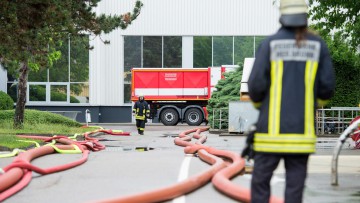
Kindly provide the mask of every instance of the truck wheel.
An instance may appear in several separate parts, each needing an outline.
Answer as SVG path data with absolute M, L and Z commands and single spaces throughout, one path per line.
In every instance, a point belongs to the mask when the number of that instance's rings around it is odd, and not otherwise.
M 179 117 L 177 111 L 171 108 L 168 108 L 164 110 L 161 113 L 161 122 L 166 126 L 172 126 L 177 124 L 178 122 Z
M 185 116 L 185 120 L 188 125 L 192 126 L 196 126 L 200 125 L 203 121 L 203 115 L 201 111 L 199 109 L 195 108 L 190 108 L 190 109 L 186 111 Z

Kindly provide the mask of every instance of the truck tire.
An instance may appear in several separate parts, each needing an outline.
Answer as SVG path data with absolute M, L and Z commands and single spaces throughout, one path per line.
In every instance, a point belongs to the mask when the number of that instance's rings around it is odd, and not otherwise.
M 179 119 L 179 118 L 178 114 L 176 110 L 171 108 L 167 108 L 162 111 L 160 116 L 161 120 L 162 123 L 166 126 L 173 126 L 177 124 Z
M 188 125 L 192 126 L 196 126 L 200 125 L 203 121 L 203 114 L 199 109 L 195 108 L 190 108 L 190 109 L 186 111 L 185 116 L 185 120 Z

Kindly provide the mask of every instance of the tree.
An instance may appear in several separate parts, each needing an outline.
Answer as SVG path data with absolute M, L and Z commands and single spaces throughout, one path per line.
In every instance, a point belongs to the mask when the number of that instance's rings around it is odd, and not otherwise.
M 228 122 L 222 122 L 220 127 L 219 117 L 220 119 L 220 109 L 224 109 L 221 114 L 221 118 L 223 119 L 228 117 L 228 109 L 229 101 L 239 101 L 240 97 L 240 85 L 242 76 L 243 68 L 242 62 L 237 69 L 233 71 L 224 73 L 225 79 L 219 80 L 216 86 L 216 91 L 213 92 L 207 106 L 207 109 L 209 113 L 209 117 L 208 119 L 212 128 L 219 129 L 228 129 Z M 215 123 L 212 122 L 215 117 Z
M 338 31 L 342 33 L 343 37 L 349 40 L 353 48 L 357 48 L 360 44 L 360 1 L 350 1 L 328 0 L 324 1 L 314 0 L 309 0 L 309 3 L 312 5 L 310 11 L 311 20 L 316 21 L 316 27 L 318 30 L 322 30 L 327 33 L 329 33 L 332 31 Z
M 8 69 L 18 69 L 19 76 L 18 85 L 18 95 L 14 119 L 14 127 L 19 128 L 23 127 L 26 96 L 27 77 L 28 78 L 29 71 L 37 71 L 42 68 L 50 66 L 61 56 L 55 47 L 64 39 L 69 36 L 83 36 L 88 34 L 92 34 L 98 36 L 104 33 L 108 33 L 117 28 L 125 29 L 140 13 L 142 5 L 141 1 L 137 1 L 132 13 L 129 12 L 122 15 L 108 15 L 102 14 L 98 16 L 93 10 L 101 0 L 2 0 L 0 3 L 0 62 Z M 110 43 L 105 40 L 104 43 Z
M 329 48 L 331 54 L 336 77 L 336 85 L 334 97 L 331 100 L 327 105 L 327 107 L 354 107 L 360 105 L 360 55 L 354 50 L 350 48 L 349 44 L 345 42 L 340 33 L 338 33 L 333 36 L 327 36 L 326 34 L 322 34 L 322 36 L 326 42 Z

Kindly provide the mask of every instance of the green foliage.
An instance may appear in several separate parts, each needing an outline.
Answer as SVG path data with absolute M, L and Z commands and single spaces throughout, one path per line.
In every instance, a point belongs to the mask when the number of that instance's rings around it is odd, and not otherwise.
M 98 36 L 104 33 L 109 33 L 117 28 L 125 29 L 131 22 L 137 18 L 143 5 L 141 1 L 137 0 L 132 13 L 129 12 L 122 15 L 108 15 L 102 14 L 98 16 L 94 10 L 101 0 L 80 1 L 66 0 L 26 0 L 22 1 L 2 0 L 0 4 L 0 62 L 10 73 L 19 72 L 18 95 L 17 99 L 16 114 L 14 117 L 14 126 L 20 128 L 23 126 L 23 121 L 25 105 L 26 87 L 29 71 L 37 71 L 42 70 L 54 63 L 59 56 L 55 47 L 61 44 L 63 39 L 69 36 L 84 36 L 88 34 Z M 103 43 L 110 43 L 106 41 Z
M 238 101 L 240 98 L 240 82 L 241 82 L 243 66 L 239 65 L 240 67 L 234 71 L 226 73 L 224 73 L 225 79 L 220 80 L 216 86 L 217 90 L 213 92 L 211 98 L 208 103 L 207 109 L 209 113 L 209 117 L 208 117 L 211 128 L 218 129 L 228 129 L 228 109 L 229 101 Z M 220 110 L 221 108 L 221 118 L 226 120 L 221 121 L 221 127 L 218 119 L 220 119 Z
M 81 124 L 73 120 L 61 115 L 55 114 L 50 112 L 34 110 L 25 110 L 25 119 L 24 121 L 29 125 L 40 124 L 38 123 L 45 124 L 55 124 L 64 125 L 70 127 L 79 127 L 82 125 Z M 0 123 L 5 122 L 9 122 L 13 119 L 14 115 L 14 110 L 2 110 L 4 111 L 0 111 Z
M 344 40 L 340 33 L 335 34 L 333 37 L 329 37 L 322 32 L 320 32 L 323 37 L 326 41 L 330 50 L 332 58 L 336 76 L 336 87 L 334 96 L 327 106 L 328 107 L 357 107 L 360 103 L 360 55 L 352 49 L 350 47 Z
M 13 109 L 14 105 L 14 101 L 13 100 L 9 95 L 2 91 L 0 91 L 0 110 L 8 110 Z
M 0 22 L 0 54 L 1 62 L 6 64 L 8 68 L 10 64 L 19 67 L 20 63 L 24 63 L 36 70 L 42 67 L 45 67 L 53 62 L 58 56 L 55 49 L 50 49 L 61 43 L 61 40 L 69 36 L 85 36 L 84 31 L 98 36 L 102 33 L 108 33 L 119 27 L 125 29 L 140 13 L 141 8 L 143 4 L 137 0 L 132 13 L 129 12 L 122 15 L 108 15 L 102 14 L 97 16 L 94 10 L 101 0 L 82 1 L 64 0 L 45 0 L 41 1 L 35 0 L 18 1 L 6 0 L 2 0 L 0 4 L 1 21 Z
M 327 33 L 331 33 L 331 31 L 336 30 L 341 33 L 343 37 L 349 40 L 353 48 L 356 49 L 360 44 L 360 1 L 350 1 L 328 0 L 324 1 L 314 0 L 310 0 L 309 2 L 312 6 L 310 12 L 311 20 L 315 21 L 317 30 L 321 30 Z

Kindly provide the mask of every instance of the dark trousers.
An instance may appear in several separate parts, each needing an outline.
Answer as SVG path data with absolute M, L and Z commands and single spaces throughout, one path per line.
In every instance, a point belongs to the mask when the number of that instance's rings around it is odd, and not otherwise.
M 256 153 L 254 160 L 254 169 L 252 174 L 251 189 L 251 203 L 265 203 L 269 202 L 269 198 L 271 193 L 270 182 L 273 172 L 277 167 L 281 159 L 284 159 L 286 174 L 285 202 L 286 203 L 301 203 L 305 181 L 307 173 L 307 165 L 309 154 L 301 155 L 280 155 L 274 154 Z
M 143 134 L 143 133 L 145 129 L 145 120 L 136 119 L 136 124 L 138 131 L 139 134 Z

